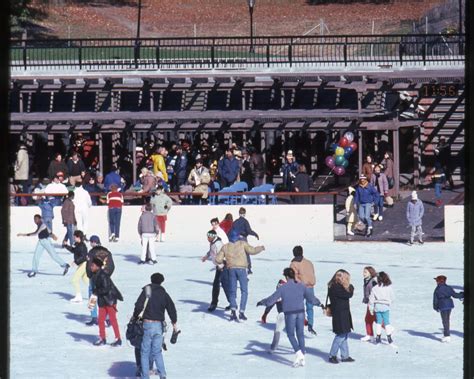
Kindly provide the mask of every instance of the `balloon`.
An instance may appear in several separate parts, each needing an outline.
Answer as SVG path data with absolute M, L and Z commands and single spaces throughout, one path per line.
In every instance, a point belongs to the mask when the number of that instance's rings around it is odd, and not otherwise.
M 345 159 L 343 155 L 338 155 L 337 157 L 336 155 L 335 161 L 335 165 L 337 166 L 341 166 L 346 159 Z
M 335 151 L 337 149 L 338 145 L 335 143 L 334 143 L 330 145 L 330 151 Z
M 346 137 L 342 137 L 339 142 L 339 146 L 343 147 L 344 148 L 348 146 L 350 142 Z
M 341 166 L 345 168 L 347 168 L 349 165 L 349 161 L 346 159 L 344 159 L 344 161 Z
M 336 175 L 339 176 L 344 175 L 345 173 L 345 168 L 341 166 L 336 166 L 333 170 Z
M 349 158 L 353 151 L 353 149 L 349 146 L 347 146 L 344 150 L 344 156 L 345 158 Z
M 337 147 L 335 151 L 336 156 L 340 156 L 344 155 L 344 149 L 341 147 Z
M 353 142 L 352 141 L 349 145 L 349 147 L 351 147 L 353 152 L 356 151 L 357 147 L 357 143 Z
M 335 162 L 333 157 L 331 156 L 327 156 L 325 160 L 326 165 L 331 169 L 333 169 L 335 166 Z
M 344 136 L 344 137 L 350 142 L 348 143 L 353 142 L 354 138 L 354 134 L 351 132 L 349 131 L 345 133 Z

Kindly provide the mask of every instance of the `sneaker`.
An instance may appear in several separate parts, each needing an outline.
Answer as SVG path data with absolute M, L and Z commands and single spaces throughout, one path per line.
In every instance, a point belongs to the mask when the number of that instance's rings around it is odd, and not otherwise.
M 387 335 L 387 340 L 389 344 L 393 343 L 393 341 L 391 337 L 391 335 Z
M 240 320 L 244 320 L 244 321 L 248 319 L 243 312 L 239 312 L 239 318 Z
M 113 232 L 109 237 L 109 242 L 110 242 L 114 241 L 115 237 L 115 235 Z
M 441 342 L 445 343 L 449 343 L 451 341 L 450 336 L 445 336 L 441 338 Z
M 36 272 L 32 271 L 30 272 L 26 275 L 30 278 L 31 278 L 36 276 Z
M 117 339 L 115 342 L 111 343 L 111 346 L 115 347 L 123 345 L 122 344 L 122 343 L 121 339 Z
M 138 263 L 140 265 L 144 264 L 147 262 L 145 261 L 140 260 Z
M 313 329 L 312 325 L 308 324 L 308 332 L 314 335 L 317 335 L 317 332 Z
M 368 227 L 366 235 L 366 237 L 370 237 L 372 234 L 372 227 Z
M 336 364 L 337 364 L 340 362 L 336 359 L 338 358 L 334 356 L 330 356 L 328 361 L 331 363 Z
M 98 325 L 98 321 L 96 317 L 93 317 L 90 321 L 85 323 L 86 326 L 89 326 Z
M 83 299 L 81 295 L 76 295 L 74 298 L 70 299 L 70 302 L 75 303 L 80 303 L 84 300 Z
M 349 355 L 349 357 L 342 359 L 341 358 L 341 362 L 354 362 L 355 360 L 351 357 Z
M 106 339 L 99 339 L 95 342 L 94 343 L 95 346 L 99 346 L 106 345 Z
M 381 343 L 381 335 L 377 335 L 375 340 L 375 344 L 377 344 Z
M 383 221 L 383 216 L 379 216 L 378 219 L 378 221 Z
M 114 237 L 113 242 L 119 242 L 119 238 Z
M 374 214 L 373 216 L 373 220 L 376 221 L 379 217 L 379 215 L 378 214 Z
M 419 242 L 420 245 L 423 245 L 424 243 L 423 239 L 422 241 L 421 239 Z
M 209 312 L 213 312 L 216 308 L 217 306 L 215 304 L 211 304 L 208 309 Z
M 232 310 L 231 312 L 230 321 L 236 321 L 238 320 L 237 315 L 235 310 Z
M 67 263 L 65 267 L 64 268 L 63 275 L 64 277 L 67 273 L 70 267 L 69 263 L 68 265 Z
M 367 342 L 371 341 L 373 337 L 368 335 L 365 336 L 359 339 L 363 342 Z
M 353 232 L 350 230 L 348 230 L 347 233 L 347 235 L 354 236 L 355 235 L 354 232 Z

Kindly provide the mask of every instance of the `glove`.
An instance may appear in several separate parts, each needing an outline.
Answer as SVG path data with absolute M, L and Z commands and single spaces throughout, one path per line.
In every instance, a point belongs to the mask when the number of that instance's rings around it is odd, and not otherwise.
M 259 301 L 259 303 L 258 301 L 256 305 L 257 307 L 260 306 L 264 306 L 265 305 L 263 301 Z
M 175 330 L 174 329 L 170 340 L 171 344 L 175 344 L 177 341 L 178 335 L 182 332 L 179 330 L 177 331 Z

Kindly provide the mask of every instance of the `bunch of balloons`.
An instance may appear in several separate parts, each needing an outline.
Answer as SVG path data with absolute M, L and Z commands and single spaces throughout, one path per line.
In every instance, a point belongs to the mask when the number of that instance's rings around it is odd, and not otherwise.
M 341 138 L 338 143 L 333 143 L 329 149 L 335 153 L 326 157 L 325 162 L 326 164 L 336 175 L 341 176 L 345 174 L 345 169 L 348 167 L 349 163 L 348 159 L 353 152 L 357 150 L 357 143 L 354 142 L 354 134 L 348 130 Z

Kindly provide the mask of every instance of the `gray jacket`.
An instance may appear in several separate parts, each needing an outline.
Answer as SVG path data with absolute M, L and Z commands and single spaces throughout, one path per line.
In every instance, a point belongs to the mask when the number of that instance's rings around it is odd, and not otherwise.
M 141 215 L 138 224 L 138 232 L 140 236 L 144 233 L 156 233 L 156 219 L 154 215 L 151 211 L 144 211 Z
M 406 213 L 407 220 L 410 226 L 417 226 L 422 225 L 422 218 L 424 214 L 424 207 L 422 201 L 419 199 L 414 203 L 411 201 L 408 202 Z
M 159 194 L 153 195 L 150 201 L 153 207 L 153 211 L 154 215 L 166 215 L 169 211 L 172 205 L 172 201 L 170 197 L 168 197 L 163 191 Z

